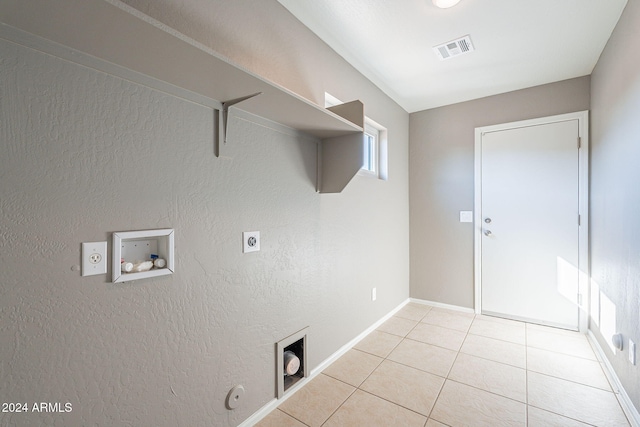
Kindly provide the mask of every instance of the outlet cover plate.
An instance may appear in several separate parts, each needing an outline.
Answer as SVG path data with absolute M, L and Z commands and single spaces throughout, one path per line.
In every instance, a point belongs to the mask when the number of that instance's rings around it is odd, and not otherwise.
M 243 232 L 243 253 L 255 252 L 260 250 L 260 231 L 253 231 L 251 232 Z
M 462 223 L 472 223 L 473 221 L 473 211 L 460 211 L 459 216 L 459 221 Z
M 107 273 L 107 241 L 102 242 L 86 242 L 82 243 L 82 276 L 98 275 Z

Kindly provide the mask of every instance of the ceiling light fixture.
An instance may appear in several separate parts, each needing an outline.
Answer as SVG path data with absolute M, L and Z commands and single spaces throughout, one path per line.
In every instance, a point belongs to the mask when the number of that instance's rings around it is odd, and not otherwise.
M 441 8 L 449 8 L 454 6 L 459 3 L 460 0 L 432 0 L 433 4 L 438 7 Z

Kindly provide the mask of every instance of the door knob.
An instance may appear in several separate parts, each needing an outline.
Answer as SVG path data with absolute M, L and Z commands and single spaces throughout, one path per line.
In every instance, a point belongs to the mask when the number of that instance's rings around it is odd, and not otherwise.
M 486 218 L 484 221 L 485 223 L 490 224 L 492 222 L 491 218 Z
M 484 231 L 485 236 L 489 237 L 490 235 L 491 237 L 492 233 L 490 230 L 485 230 L 487 231 Z

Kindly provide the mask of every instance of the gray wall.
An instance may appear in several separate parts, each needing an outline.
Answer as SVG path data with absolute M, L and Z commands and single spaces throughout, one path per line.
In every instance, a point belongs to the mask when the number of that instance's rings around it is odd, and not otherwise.
M 438 108 L 410 114 L 410 146 L 409 150 L 410 186 L 410 235 L 411 297 L 470 308 L 474 305 L 473 283 L 473 224 L 459 222 L 459 210 L 474 210 L 474 129 L 478 127 L 585 110 L 589 109 L 589 88 L 590 80 L 587 76 Z
M 316 142 L 243 114 L 231 117 L 228 158 L 216 159 L 213 154 L 212 110 L 0 39 L 0 250 L 0 402 L 71 402 L 74 410 L 66 414 L 0 414 L 0 425 L 33 426 L 127 425 L 188 426 L 235 426 L 275 396 L 275 342 L 309 325 L 309 361 L 312 368 L 409 297 L 408 182 L 408 115 L 273 1 L 210 1 L 212 26 L 194 22 L 201 39 L 256 72 L 278 78 L 279 83 L 320 103 L 325 90 L 343 99 L 362 99 L 371 118 L 389 128 L 389 182 L 357 176 L 340 195 L 315 194 Z M 110 276 L 80 277 L 80 242 L 110 240 L 111 232 L 166 227 L 175 228 L 177 270 L 174 275 L 122 284 L 109 283 Z M 225 410 L 224 401 L 229 388 L 242 383 L 248 392 L 246 402 L 235 411 Z M 261 230 L 262 248 L 258 254 L 241 254 L 241 232 Z M 149 2 L 149 14 L 172 15 L 158 2 Z M 180 15 L 182 24 L 202 17 Z M 370 301 L 372 287 L 377 287 L 377 302 Z
M 640 344 L 640 109 L 640 2 L 630 0 L 592 75 L 591 151 L 591 193 L 590 204 L 591 272 L 593 283 L 598 286 L 603 298 L 608 298 L 615 306 L 617 332 L 622 333 L 625 341 L 624 351 L 613 353 L 609 346 L 611 336 L 602 336 L 597 324 L 592 322 L 590 326 L 634 404 L 640 411 L 640 369 L 628 362 L 627 338 Z M 598 312 L 592 314 L 597 322 Z

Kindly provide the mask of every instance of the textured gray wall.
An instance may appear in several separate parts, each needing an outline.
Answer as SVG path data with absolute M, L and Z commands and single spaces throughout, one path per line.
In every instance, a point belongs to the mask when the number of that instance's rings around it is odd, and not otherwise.
M 389 128 L 390 181 L 356 177 L 341 195 L 315 194 L 316 142 L 241 114 L 231 117 L 228 158 L 214 158 L 212 110 L 0 39 L 0 272 L 0 402 L 71 402 L 74 410 L 66 414 L 0 414 L 0 425 L 33 426 L 127 425 L 134 426 L 235 426 L 275 396 L 275 342 L 309 325 L 309 361 L 312 368 L 409 297 L 408 186 L 408 115 L 300 25 L 276 1 L 226 1 L 215 18 L 226 25 L 205 30 L 221 31 L 215 41 L 224 47 L 228 42 L 254 63 L 280 58 L 280 64 L 315 64 L 320 58 L 325 66 L 298 73 L 295 66 L 278 82 L 319 101 L 325 90 L 345 99 L 361 98 L 373 119 Z M 175 228 L 176 272 L 170 276 L 122 284 L 109 283 L 110 276 L 83 277 L 71 268 L 80 264 L 80 242 L 110 240 L 111 232 L 166 227 Z M 246 402 L 233 412 L 224 408 L 226 393 L 238 383 L 247 389 Z M 241 254 L 241 232 L 261 230 L 261 252 Z M 243 40 L 223 36 L 226 27 L 244 28 Z M 370 302 L 371 287 L 377 287 L 378 301 Z
M 473 286 L 473 224 L 459 222 L 459 210 L 474 210 L 474 129 L 478 127 L 585 110 L 589 110 L 589 77 L 587 76 L 415 113 L 410 115 L 410 227 L 411 297 L 471 308 L 474 302 Z
M 626 343 L 629 338 L 640 345 L 640 69 L 640 2 L 630 0 L 592 75 L 591 151 L 591 192 L 590 205 L 591 271 L 592 279 L 599 287 L 601 293 L 615 304 L 617 332 L 624 334 L 625 351 L 613 353 L 609 346 L 610 336 L 603 337 L 594 322 L 590 326 L 635 406 L 640 411 L 640 367 L 629 363 Z

